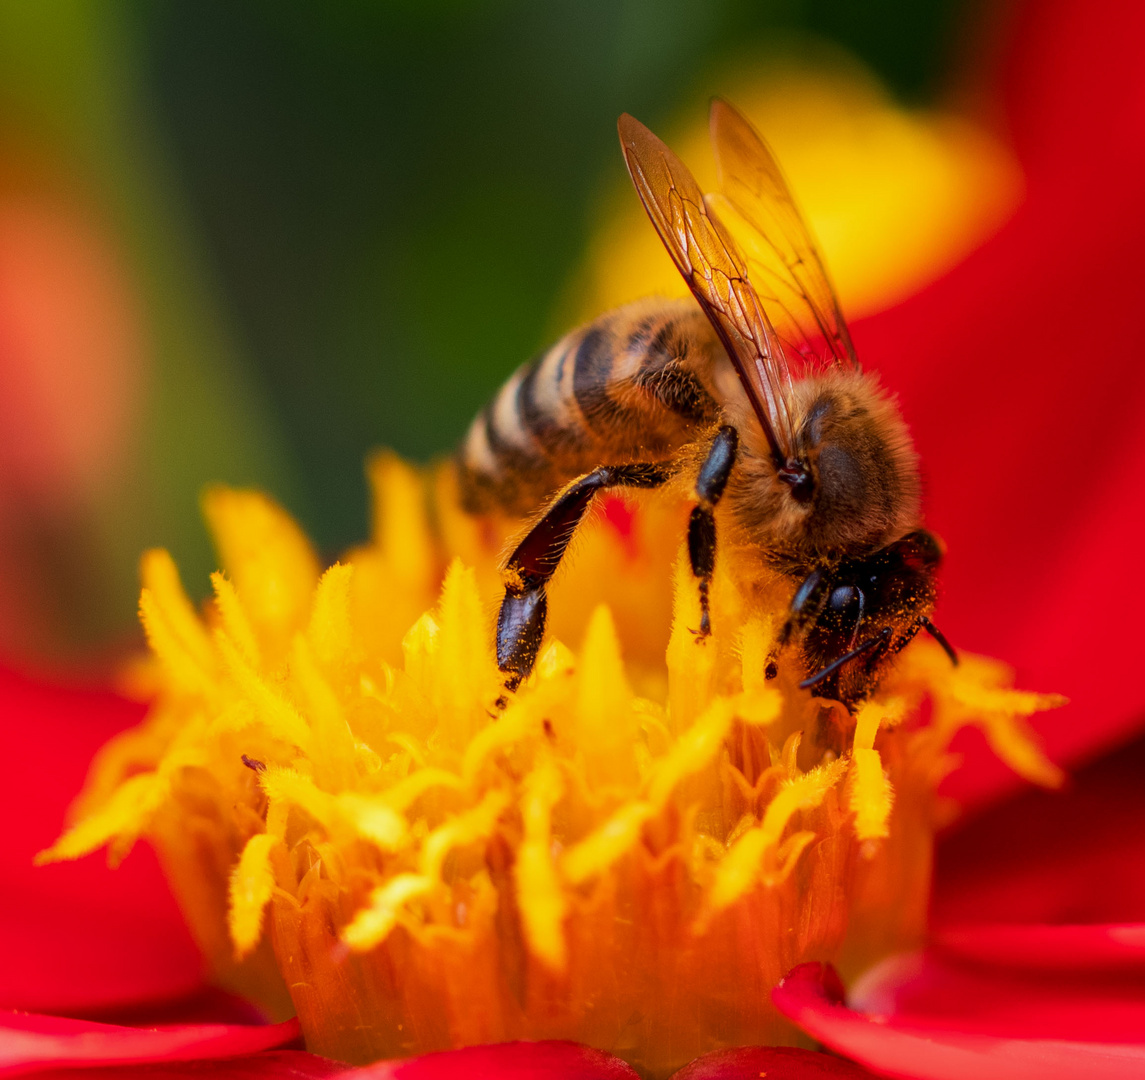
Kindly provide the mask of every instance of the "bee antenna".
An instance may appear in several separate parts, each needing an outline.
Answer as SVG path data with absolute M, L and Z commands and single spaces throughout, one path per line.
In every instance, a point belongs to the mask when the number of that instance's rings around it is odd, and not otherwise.
M 922 616 L 919 620 L 920 625 L 926 630 L 929 635 L 935 639 L 945 652 L 954 666 L 958 666 L 959 662 L 959 658 L 956 651 L 942 632 L 934 625 L 928 617 Z

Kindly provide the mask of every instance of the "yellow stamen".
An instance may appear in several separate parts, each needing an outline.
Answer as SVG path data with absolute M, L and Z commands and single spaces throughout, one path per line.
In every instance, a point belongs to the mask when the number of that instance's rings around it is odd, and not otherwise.
M 319 572 L 316 556 L 304 534 L 282 509 L 261 493 L 213 487 L 203 497 L 204 513 L 211 527 L 220 556 L 250 621 L 262 636 L 278 647 L 284 646 L 283 627 L 296 626 L 310 609 Z
M 815 768 L 806 774 L 788 779 L 769 804 L 761 824 L 750 829 L 737 840 L 717 869 L 710 899 L 711 906 L 717 910 L 727 908 L 754 886 L 759 879 L 788 871 L 791 867 L 777 866 L 776 855 L 780 839 L 791 819 L 797 812 L 816 808 L 836 785 L 845 768 L 844 761 L 838 760 Z
M 353 646 L 350 605 L 351 587 L 354 570 L 352 565 L 344 566 L 336 563 L 324 573 L 315 592 L 313 608 L 308 627 L 307 635 L 316 654 L 323 664 L 330 664 L 349 659 Z
M 883 840 L 889 835 L 889 821 L 893 798 L 893 790 L 885 773 L 877 750 L 856 748 L 853 752 L 850 806 L 855 819 L 854 827 L 856 836 L 863 841 Z
M 182 689 L 190 691 L 209 689 L 213 681 L 214 660 L 208 633 L 199 621 L 184 591 L 173 561 L 165 550 L 153 550 L 144 554 L 140 565 L 144 585 L 139 606 L 141 620 L 151 648 L 170 676 Z
M 294 706 L 287 700 L 249 664 L 235 644 L 224 631 L 220 630 L 216 632 L 216 647 L 233 681 L 257 716 L 277 736 L 301 748 L 307 747 L 310 742 L 310 731 L 305 721 Z
M 244 848 L 230 879 L 230 905 L 228 924 L 237 961 L 251 952 L 261 937 L 264 911 L 271 898 L 275 885 L 274 873 L 270 863 L 271 850 L 280 842 L 276 836 L 264 833 L 252 836 Z
M 540 763 L 524 781 L 521 804 L 524 838 L 516 855 L 517 903 L 521 909 L 524 937 L 531 951 L 546 965 L 558 972 L 565 969 L 567 949 L 563 923 L 567 908 L 567 901 L 552 858 L 552 810 L 563 794 L 563 783 L 558 769 L 551 759 L 542 758 Z
M 215 600 L 222 622 L 222 629 L 237 647 L 246 663 L 255 670 L 261 666 L 261 654 L 256 635 L 233 585 L 223 574 L 216 572 L 210 576 L 215 595 Z

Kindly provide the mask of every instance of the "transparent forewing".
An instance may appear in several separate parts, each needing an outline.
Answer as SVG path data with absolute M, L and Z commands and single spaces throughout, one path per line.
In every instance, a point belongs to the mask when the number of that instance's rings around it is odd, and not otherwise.
M 671 257 L 716 330 L 738 372 L 773 451 L 782 461 L 791 457 L 793 438 L 788 409 L 791 379 L 784 351 L 748 277 L 747 266 L 730 235 L 708 208 L 704 196 L 689 170 L 666 145 L 639 122 L 625 113 L 617 126 L 630 175 L 646 210 Z
M 719 173 L 721 194 L 708 196 L 710 208 L 734 234 L 743 251 L 752 282 L 789 356 L 801 356 L 807 365 L 816 365 L 824 356 L 845 367 L 859 367 L 852 341 L 822 260 L 776 162 L 767 145 L 746 120 L 727 103 L 716 98 L 711 107 L 710 133 Z

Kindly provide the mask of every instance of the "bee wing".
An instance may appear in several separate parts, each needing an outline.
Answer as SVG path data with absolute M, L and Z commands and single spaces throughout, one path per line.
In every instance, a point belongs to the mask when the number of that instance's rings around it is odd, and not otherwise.
M 818 362 L 825 346 L 836 364 L 857 370 L 859 366 L 844 317 L 822 260 L 771 151 L 749 122 L 729 104 L 717 98 L 713 101 L 710 114 L 710 133 L 720 179 L 721 195 L 708 196 L 713 208 L 726 222 L 744 224 L 736 233 L 744 247 L 754 286 L 790 356 L 800 355 L 809 366 Z
M 740 377 L 774 455 L 781 462 L 791 458 L 794 440 L 788 406 L 792 379 L 783 347 L 748 277 L 747 265 L 731 236 L 711 210 L 691 172 L 663 142 L 630 115 L 624 113 L 617 124 L 629 173 L 645 208 L 667 250 L 722 341 Z

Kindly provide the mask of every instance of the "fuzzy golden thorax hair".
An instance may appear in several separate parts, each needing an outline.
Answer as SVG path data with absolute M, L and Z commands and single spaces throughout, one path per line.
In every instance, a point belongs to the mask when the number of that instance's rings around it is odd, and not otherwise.
M 828 558 L 866 554 L 896 540 L 919 524 L 920 485 L 917 459 L 906 425 L 897 407 L 871 374 L 829 371 L 796 382 L 789 405 L 794 423 L 796 457 L 806 466 L 811 478 L 810 497 L 802 501 L 778 478 L 766 443 L 756 424 L 741 425 L 741 459 L 729 485 L 728 498 L 732 515 L 748 542 L 801 564 Z

